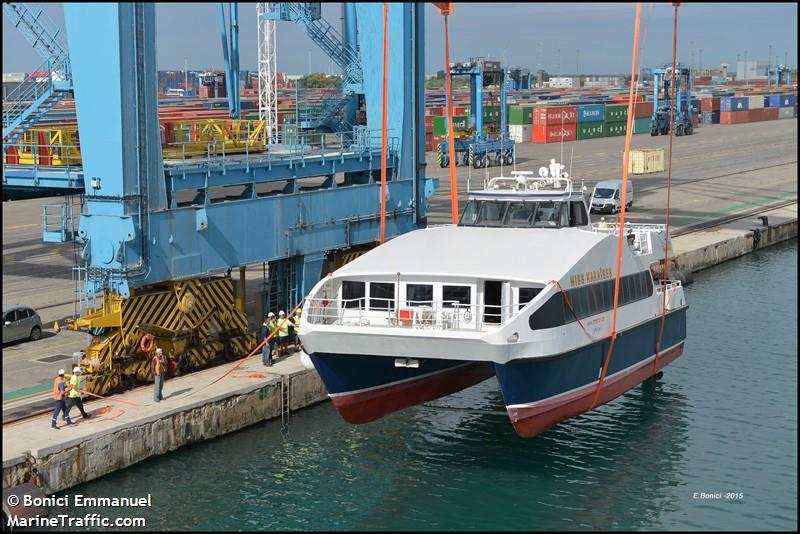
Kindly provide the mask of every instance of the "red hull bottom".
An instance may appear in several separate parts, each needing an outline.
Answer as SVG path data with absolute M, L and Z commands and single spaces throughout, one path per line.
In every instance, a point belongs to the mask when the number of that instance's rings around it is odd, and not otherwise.
M 533 437 L 547 430 L 561 421 L 589 411 L 596 391 L 596 384 L 592 384 L 562 397 L 550 400 L 545 400 L 535 406 L 514 408 L 507 408 L 507 412 L 517 434 L 523 437 Z M 598 399 L 598 406 L 614 399 L 654 375 L 652 360 L 648 360 L 645 364 L 610 379 L 605 380 Z M 684 350 L 682 344 L 659 356 L 657 372 L 680 356 Z
M 371 422 L 385 415 L 457 392 L 492 377 L 495 373 L 493 363 L 478 362 L 462 366 L 443 372 L 401 383 L 357 393 L 332 396 L 331 400 L 343 419 L 352 424 L 361 424 Z

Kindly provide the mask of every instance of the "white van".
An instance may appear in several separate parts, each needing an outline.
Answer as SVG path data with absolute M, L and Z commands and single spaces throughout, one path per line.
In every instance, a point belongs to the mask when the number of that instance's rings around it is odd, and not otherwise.
M 607 180 L 597 183 L 592 194 L 590 204 L 590 213 L 616 213 L 621 211 L 621 196 L 622 180 Z M 632 181 L 628 179 L 627 186 L 627 209 L 632 208 L 634 197 Z

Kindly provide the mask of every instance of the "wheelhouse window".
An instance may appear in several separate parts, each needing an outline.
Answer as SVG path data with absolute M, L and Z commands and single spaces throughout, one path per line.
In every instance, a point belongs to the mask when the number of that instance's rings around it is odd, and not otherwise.
M 589 224 L 585 206 L 582 201 L 570 201 L 569 227 L 582 226 Z
M 410 306 L 432 306 L 433 300 L 433 286 L 428 284 L 408 284 L 406 287 L 406 303 Z
M 530 227 L 533 217 L 536 205 L 535 203 L 529 202 L 514 202 L 509 205 L 507 210 L 503 225 L 509 227 Z
M 370 282 L 370 289 L 369 308 L 372 310 L 394 310 L 395 296 L 395 283 L 390 283 Z
M 488 226 L 501 226 L 508 203 L 496 201 L 483 201 L 481 205 L 477 221 L 479 225 Z
M 342 299 L 344 308 L 360 308 L 364 307 L 365 303 L 364 299 L 365 295 L 365 282 L 351 281 L 342 281 Z
M 480 202 L 473 200 L 469 200 L 466 205 L 463 212 L 460 220 L 458 225 L 466 226 L 470 226 L 475 224 L 477 220 L 477 217 L 480 206 Z
M 471 305 L 471 286 L 462 286 L 444 285 L 442 289 L 443 299 L 443 307 L 449 308 L 456 307 L 463 307 Z
M 533 227 L 555 227 L 560 226 L 561 212 L 564 203 L 549 201 L 538 202 L 538 207 L 534 219 Z
M 537 296 L 541 292 L 542 288 L 526 288 L 524 287 L 519 289 L 519 309 L 521 309 Z

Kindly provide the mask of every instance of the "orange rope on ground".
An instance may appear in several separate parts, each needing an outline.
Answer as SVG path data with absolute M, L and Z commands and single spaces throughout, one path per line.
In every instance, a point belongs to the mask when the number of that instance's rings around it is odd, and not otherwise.
M 594 408 L 597 404 L 602 387 L 612 355 L 617 333 L 616 329 L 621 273 L 622 254 L 624 239 L 624 228 L 627 200 L 628 167 L 633 130 L 634 106 L 634 89 L 635 85 L 641 10 L 641 2 L 636 2 L 636 8 L 631 76 L 629 95 L 627 128 L 623 161 L 621 204 L 617 250 L 617 260 L 611 332 L 611 340 L 598 383 L 590 409 Z
M 385 243 L 386 196 L 387 166 L 386 160 L 387 158 L 387 146 L 388 140 L 387 129 L 388 111 L 387 113 L 388 101 L 388 2 L 383 2 L 383 23 L 384 27 L 383 36 L 383 78 L 382 101 L 382 129 L 381 162 L 380 215 L 380 243 Z
M 119 398 L 115 398 L 107 397 L 89 392 L 81 389 L 81 393 L 95 398 L 107 400 L 113 402 L 118 402 L 131 405 L 132 406 L 143 407 L 147 405 L 137 403 L 132 401 L 127 401 Z
M 456 170 L 455 141 L 453 129 L 453 118 L 452 90 L 450 70 L 448 19 L 448 14 L 444 13 L 444 20 L 445 48 L 445 63 L 446 97 L 447 131 L 449 155 L 451 197 L 451 216 L 453 225 L 458 223 L 458 190 Z
M 671 180 L 672 170 L 673 143 L 675 124 L 675 93 L 677 42 L 677 23 L 679 3 L 673 3 L 674 7 L 672 74 L 670 117 L 668 168 L 666 208 L 666 233 L 664 247 L 664 262 L 662 272 L 662 310 L 660 326 L 653 365 L 653 375 L 657 372 L 657 365 L 662 343 L 665 321 L 667 301 L 668 253 L 669 244 Z

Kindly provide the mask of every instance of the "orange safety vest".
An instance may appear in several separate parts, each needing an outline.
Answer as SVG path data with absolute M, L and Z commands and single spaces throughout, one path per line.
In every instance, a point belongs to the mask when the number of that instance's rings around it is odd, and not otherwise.
M 66 390 L 62 392 L 59 389 L 59 385 L 64 382 L 63 377 L 59 376 L 54 379 L 53 394 L 53 400 L 62 400 Z

